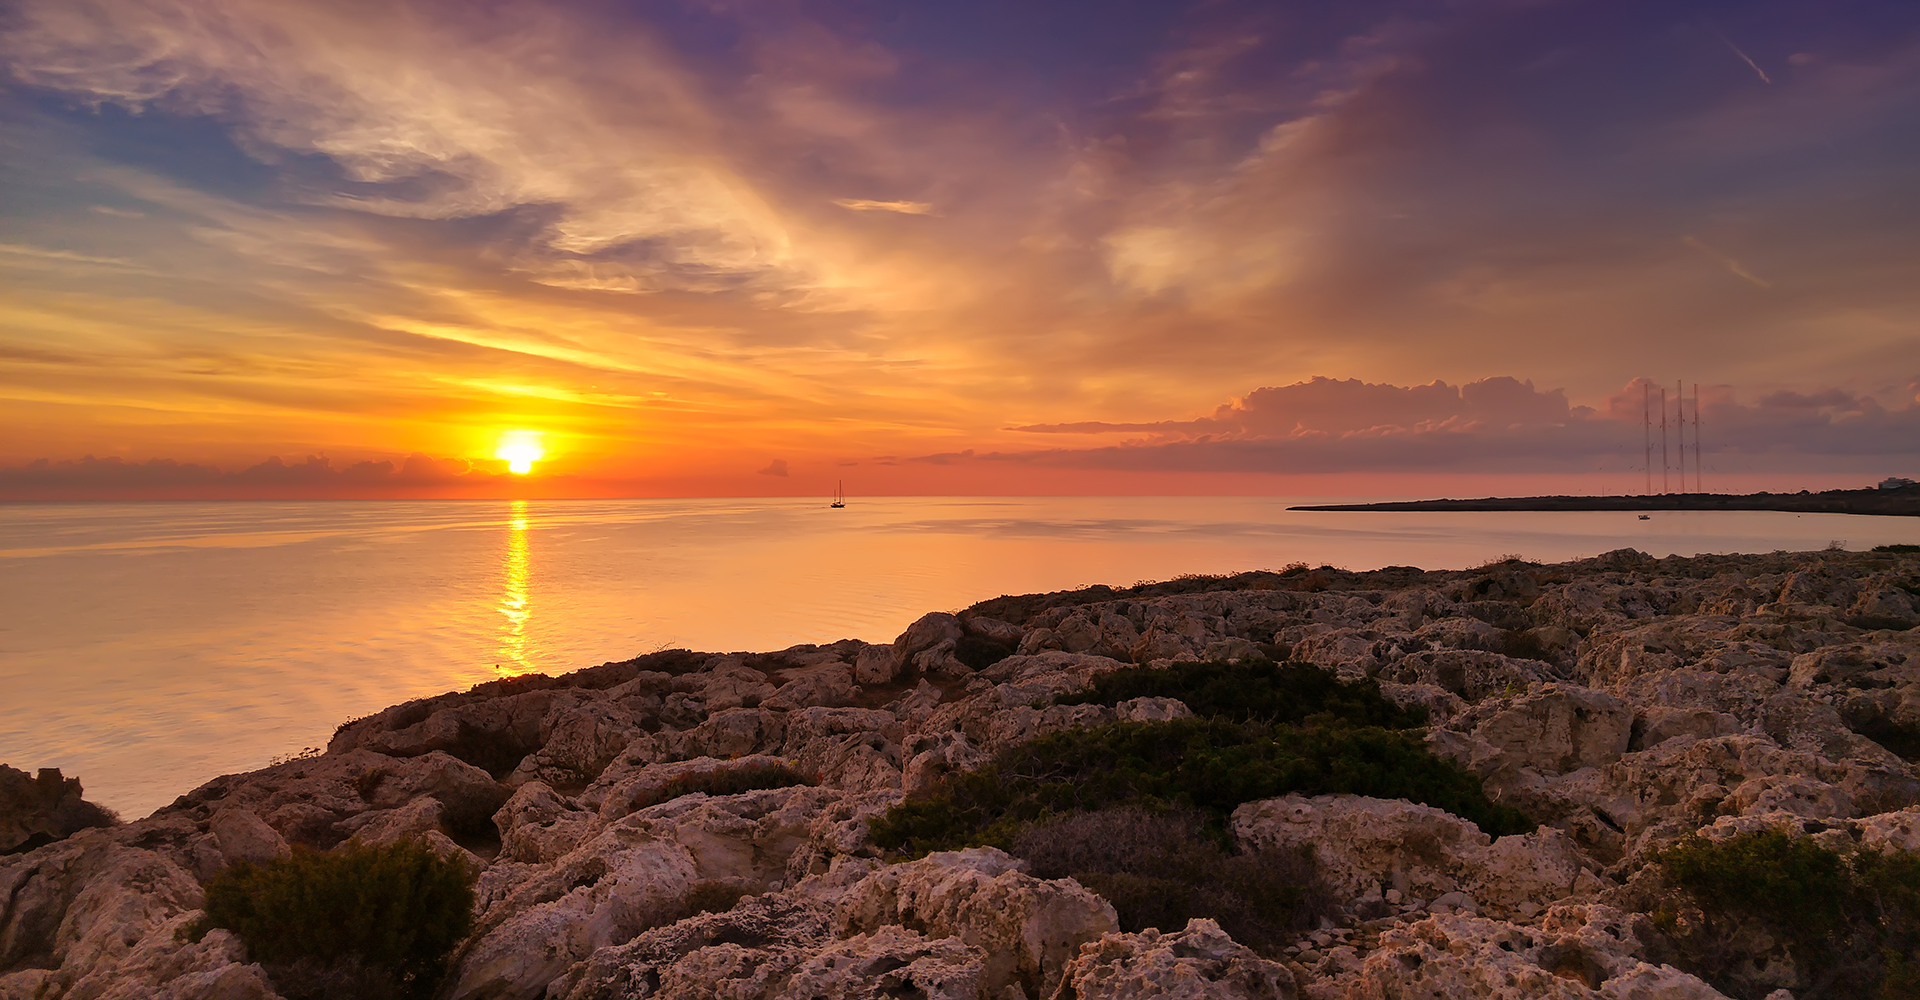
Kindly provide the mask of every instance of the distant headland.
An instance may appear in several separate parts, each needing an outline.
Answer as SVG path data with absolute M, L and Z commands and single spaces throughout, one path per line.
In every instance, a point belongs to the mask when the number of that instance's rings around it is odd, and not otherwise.
M 1289 510 L 1312 511 L 1481 511 L 1492 512 L 1539 511 L 1767 511 L 1906 516 L 1920 516 L 1920 485 L 1816 492 L 1733 494 L 1694 493 L 1618 496 L 1543 496 L 1508 498 L 1444 499 L 1377 503 L 1292 506 Z

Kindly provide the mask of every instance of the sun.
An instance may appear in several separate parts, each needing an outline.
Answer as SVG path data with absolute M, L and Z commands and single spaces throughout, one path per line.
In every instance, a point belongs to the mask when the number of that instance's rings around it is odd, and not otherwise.
M 530 474 L 533 463 L 543 458 L 544 452 L 541 442 L 542 434 L 534 431 L 515 430 L 503 433 L 494 456 L 508 462 L 509 471 L 518 475 Z

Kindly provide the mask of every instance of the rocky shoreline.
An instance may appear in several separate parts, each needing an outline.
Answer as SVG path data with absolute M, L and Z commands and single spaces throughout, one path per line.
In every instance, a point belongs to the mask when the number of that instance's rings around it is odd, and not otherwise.
M 516 678 L 400 705 L 342 726 L 323 753 L 211 781 L 143 820 L 81 830 L 0 858 L 0 1000 L 162 997 L 180 1000 L 266 1000 L 283 994 L 236 936 L 218 928 L 193 941 L 207 882 L 236 861 L 267 862 L 291 851 L 417 839 L 477 870 L 475 923 L 438 995 L 445 998 L 835 997 L 1022 998 L 1240 997 L 1363 1000 L 1424 997 L 1693 998 L 1787 996 L 1821 987 L 1779 948 L 1713 986 L 1682 969 L 1656 856 L 1690 837 L 1712 842 L 1764 830 L 1844 849 L 1920 851 L 1920 554 L 1904 551 L 1653 558 L 1625 550 L 1556 566 L 1510 560 L 1464 571 L 1308 569 L 1005 598 L 922 618 L 890 645 L 847 641 L 753 654 L 668 651 L 567 674 Z M 876 846 L 871 826 L 891 809 L 1046 733 L 1192 716 L 1175 698 L 1056 704 L 1119 670 L 1258 658 L 1307 663 L 1428 714 L 1424 746 L 1477 776 L 1489 797 L 1538 823 L 1534 832 L 1491 838 L 1471 822 L 1432 806 L 1352 795 L 1286 795 L 1238 805 L 1225 830 L 1237 849 L 1310 846 L 1332 904 L 1327 917 L 1284 946 L 1255 951 L 1201 917 L 1182 926 L 1123 931 L 1112 904 L 1073 879 L 1038 879 L 1024 860 L 990 847 L 904 856 Z M 797 773 L 801 783 L 708 795 L 756 769 Z

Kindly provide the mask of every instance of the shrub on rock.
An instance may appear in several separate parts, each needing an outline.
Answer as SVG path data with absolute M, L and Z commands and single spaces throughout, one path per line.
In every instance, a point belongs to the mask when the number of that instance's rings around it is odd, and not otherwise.
M 1418 735 L 1379 728 L 1330 725 L 1294 727 L 1232 722 L 1216 718 L 1187 718 L 1161 722 L 1121 723 L 1054 733 L 1005 749 L 980 770 L 953 774 L 929 792 L 895 806 L 871 825 L 874 842 L 884 848 L 923 851 L 979 846 L 1009 847 L 1024 825 L 1070 814 L 1130 805 L 1192 808 L 1219 824 L 1241 803 L 1296 793 L 1310 795 L 1342 793 L 1411 801 L 1439 808 L 1468 819 L 1493 836 L 1530 831 L 1534 826 L 1515 810 L 1488 801 L 1476 777 L 1430 752 Z
M 1425 711 L 1398 707 L 1380 694 L 1378 684 L 1370 678 L 1344 683 L 1332 673 L 1315 665 L 1252 659 L 1233 662 L 1179 662 L 1165 669 L 1132 668 L 1099 675 L 1088 690 L 1055 698 L 1058 705 L 1091 704 L 1113 705 L 1139 697 L 1177 698 L 1198 716 L 1213 716 L 1240 722 L 1299 723 L 1311 720 L 1398 729 L 1416 728 L 1427 723 Z
M 1798 977 L 1793 994 L 1803 999 L 1865 997 L 1889 1000 L 1920 998 L 1920 980 L 1913 957 L 1920 952 L 1920 854 L 1896 850 L 1838 850 L 1776 829 L 1742 834 L 1717 842 L 1695 836 L 1653 857 L 1678 897 L 1655 913 L 1655 922 L 1674 940 L 1680 965 L 1733 996 L 1762 995 L 1775 983 L 1762 977 L 1771 957 L 1757 951 L 1783 949 Z
M 442 858 L 420 841 L 406 840 L 376 848 L 353 843 L 328 853 L 297 849 L 291 856 L 263 864 L 235 863 L 206 885 L 206 914 L 198 929 L 220 927 L 234 931 L 246 944 L 251 956 L 279 980 L 314 986 L 313 996 L 369 995 L 390 988 L 401 995 L 428 996 L 441 980 L 455 946 L 471 931 L 474 873 L 457 857 Z M 349 992 L 340 993 L 327 986 L 331 981 Z
M 1195 918 L 1212 917 L 1239 942 L 1261 949 L 1279 947 L 1327 911 L 1327 896 L 1316 877 L 1311 853 L 1280 849 L 1260 850 L 1234 856 L 1224 849 L 1220 838 L 1204 831 L 1202 816 L 1192 811 L 1152 812 L 1133 806 L 1072 815 L 1031 826 L 1016 835 L 1012 853 L 1029 861 L 1034 875 L 1043 878 L 1070 877 L 1112 902 L 1123 930 L 1136 933 L 1150 927 L 1172 934 Z

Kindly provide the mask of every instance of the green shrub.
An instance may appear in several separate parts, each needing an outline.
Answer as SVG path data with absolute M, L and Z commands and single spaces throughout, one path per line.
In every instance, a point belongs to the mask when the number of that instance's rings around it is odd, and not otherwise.
M 1044 878 L 1072 877 L 1114 904 L 1123 931 L 1137 932 L 1149 927 L 1175 932 L 1193 917 L 1213 917 L 1238 941 L 1263 950 L 1278 947 L 1312 925 L 1328 908 L 1328 897 L 1317 878 L 1311 851 L 1267 850 L 1233 856 L 1203 830 L 1202 816 L 1190 811 L 1155 813 L 1134 806 L 1077 814 L 1028 827 L 1015 836 L 1012 853 L 1029 861 L 1033 875 Z
M 785 764 L 754 763 L 742 766 L 717 769 L 705 772 L 690 772 L 675 776 L 663 784 L 656 794 L 635 800 L 634 808 L 639 809 L 695 793 L 703 793 L 713 796 L 731 795 L 750 791 L 816 784 L 815 780 Z
M 1802 938 L 1822 938 L 1835 932 L 1844 922 L 1851 874 L 1839 854 L 1809 839 L 1792 837 L 1775 830 L 1735 837 L 1718 843 L 1701 839 L 1686 840 L 1662 853 L 1658 859 L 1670 879 L 1691 894 L 1704 910 L 1764 916 Z
M 1309 664 L 1278 664 L 1265 660 L 1244 660 L 1234 663 L 1217 662 L 1177 663 L 1165 669 L 1131 668 L 1098 676 L 1088 690 L 1054 699 L 1056 704 L 1114 704 L 1137 697 L 1163 697 L 1180 699 L 1198 716 L 1217 717 L 1239 722 L 1299 723 L 1310 719 L 1399 730 L 1421 726 L 1427 722 L 1424 710 L 1400 708 L 1380 695 L 1378 684 L 1370 679 L 1342 683 L 1330 672 Z
M 1654 856 L 1674 888 L 1701 911 L 1705 925 L 1681 931 L 1671 919 L 1662 924 L 1676 939 L 1682 965 L 1730 995 L 1764 994 L 1766 984 L 1753 982 L 1749 972 L 1763 956 L 1740 952 L 1738 928 L 1759 928 L 1782 947 L 1803 975 L 1793 992 L 1803 999 L 1869 997 L 1892 1000 L 1920 997 L 1920 976 L 1912 958 L 1920 948 L 1920 855 L 1902 851 L 1860 850 L 1840 851 L 1775 830 L 1739 835 L 1717 843 L 1694 837 Z
M 382 848 L 352 844 L 324 853 L 299 848 L 289 857 L 258 865 L 240 861 L 214 878 L 206 887 L 206 913 L 199 931 L 215 926 L 232 930 L 246 943 L 253 961 L 294 970 L 293 980 L 320 969 L 348 970 L 349 980 L 365 969 L 385 974 L 403 994 L 428 996 L 445 973 L 452 951 L 471 930 L 474 874 L 459 859 L 443 859 L 419 841 L 403 841 Z
M 1475 776 L 1432 754 L 1417 735 L 1380 728 L 1322 724 L 1299 728 L 1204 717 L 1159 722 L 1125 723 L 1054 733 L 1005 749 L 979 771 L 953 774 L 933 792 L 896 805 L 871 825 L 875 842 L 885 848 L 925 851 L 984 845 L 1008 848 L 1023 825 L 1060 816 L 1129 805 L 1192 807 L 1218 825 L 1238 804 L 1297 792 L 1306 795 L 1345 793 L 1425 803 L 1462 816 L 1492 835 L 1526 832 L 1534 828 L 1518 811 L 1489 802 Z

